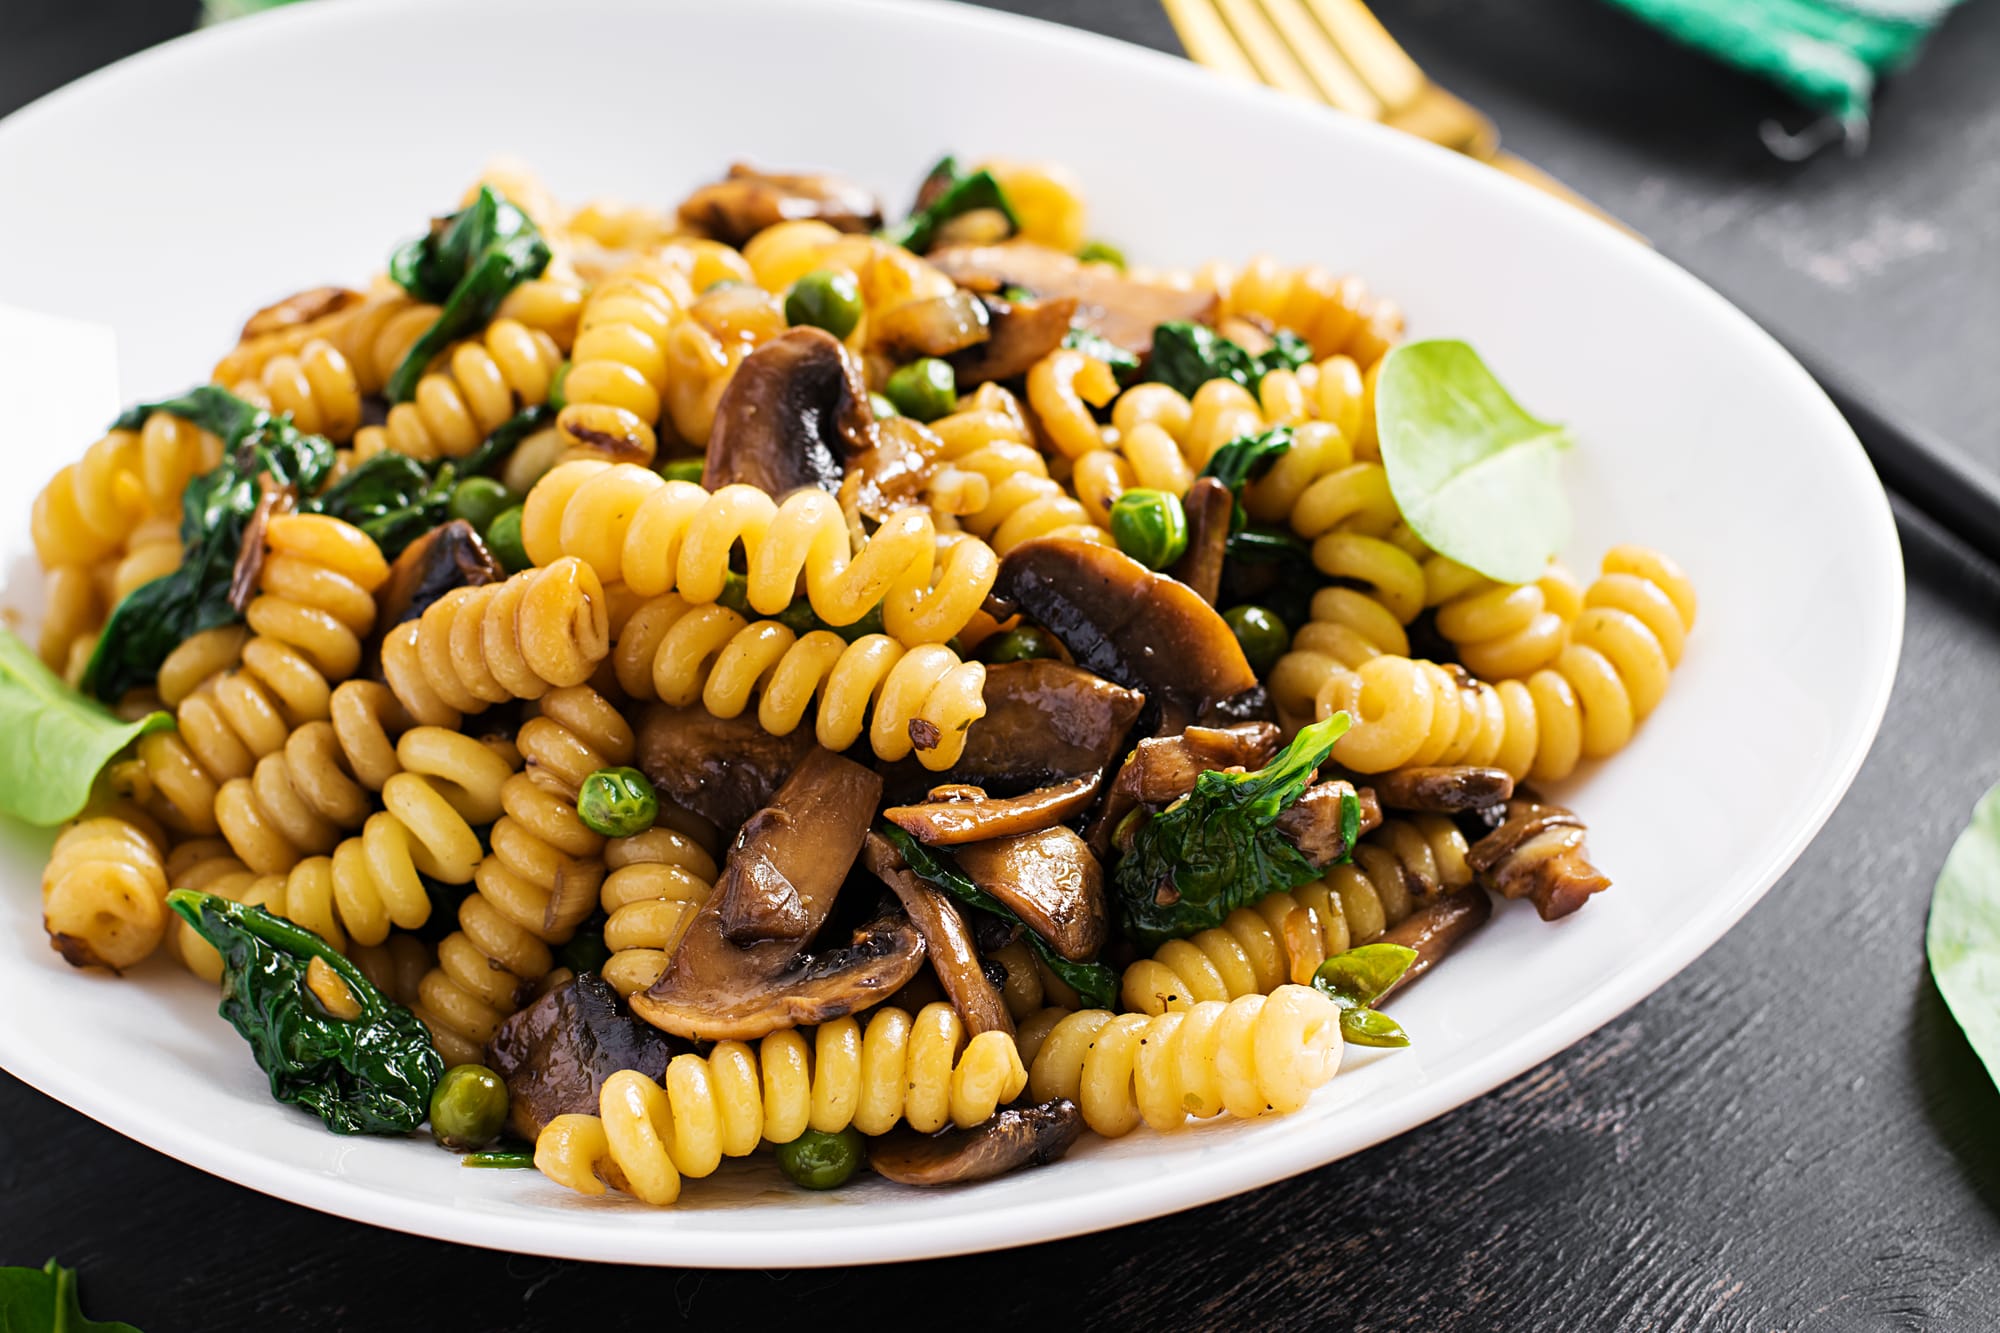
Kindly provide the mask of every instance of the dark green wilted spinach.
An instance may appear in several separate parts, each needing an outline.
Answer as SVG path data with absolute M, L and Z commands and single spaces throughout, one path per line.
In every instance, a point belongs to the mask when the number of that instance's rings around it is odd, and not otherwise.
M 1115 1008 L 1118 985 L 1116 973 L 1101 963 L 1066 960 L 1004 904 L 982 890 L 960 870 L 949 854 L 927 846 L 899 827 L 883 821 L 876 830 L 895 846 L 905 863 L 920 880 L 951 897 L 1021 927 L 1022 933 L 1039 958 L 1089 1005 L 1096 1008 Z
M 221 464 L 189 482 L 183 496 L 182 563 L 175 571 L 135 589 L 115 607 L 83 676 L 83 691 L 114 703 L 130 689 L 150 684 L 168 653 L 192 634 L 240 621 L 241 615 L 229 601 L 229 590 L 245 527 L 263 495 L 261 477 L 309 496 L 322 482 L 333 462 L 333 447 L 325 438 L 300 432 L 287 416 L 274 416 L 215 385 L 203 385 L 177 398 L 137 405 L 118 419 L 113 428 L 138 429 L 153 411 L 176 415 L 218 436 L 225 445 Z
M 1140 368 L 1140 359 L 1121 346 L 1110 341 L 1094 330 L 1082 324 L 1073 324 L 1062 340 L 1062 347 L 1080 350 L 1108 365 L 1121 385 L 1128 383 Z
M 1310 551 L 1298 538 L 1280 529 L 1262 529 L 1252 534 L 1240 495 L 1245 484 L 1263 475 L 1296 441 L 1290 427 L 1280 426 L 1261 433 L 1238 436 L 1217 449 L 1202 470 L 1201 475 L 1215 477 L 1229 487 L 1233 498 L 1227 554 L 1232 558 L 1268 563 L 1304 558 L 1309 565 Z
M 1407 1047 L 1410 1038 L 1394 1020 L 1371 1007 L 1414 965 L 1418 955 L 1414 949 L 1393 943 L 1378 942 L 1351 949 L 1323 961 L 1314 976 L 1312 985 L 1333 1000 L 1340 1009 L 1343 1040 L 1358 1045 L 1380 1047 Z
M 1310 345 L 1286 329 L 1273 334 L 1273 346 L 1256 355 L 1205 325 L 1183 320 L 1159 324 L 1154 331 L 1150 378 L 1169 385 L 1190 399 L 1204 382 L 1219 378 L 1232 380 L 1255 393 L 1264 375 L 1274 369 L 1296 369 L 1311 360 Z
M 367 459 L 322 494 L 300 505 L 303 511 L 337 517 L 361 529 L 375 541 L 386 559 L 393 560 L 411 543 L 444 521 L 458 474 L 451 462 L 442 462 L 434 476 L 409 456 L 386 450 Z
M 456 463 L 459 477 L 486 475 L 504 463 L 528 436 L 555 419 L 557 409 L 548 405 L 535 405 L 524 409 L 503 423 L 471 453 Z
M 930 202 L 912 212 L 903 222 L 884 228 L 878 233 L 883 238 L 918 253 L 926 252 L 935 241 L 938 228 L 955 217 L 980 209 L 998 209 L 1007 219 L 1010 229 L 1018 229 L 1018 221 L 997 179 L 986 169 L 968 173 L 960 168 L 954 156 L 946 155 L 929 172 L 919 196 L 930 195 Z
M 527 214 L 489 186 L 482 186 L 475 200 L 457 213 L 433 221 L 430 232 L 399 247 L 390 260 L 390 276 L 414 298 L 443 306 L 438 318 L 411 348 L 384 388 L 391 402 L 408 401 L 429 362 L 450 343 L 486 323 L 508 294 L 520 283 L 540 276 L 553 254 L 541 232 Z
M 445 1067 L 425 1027 L 408 1009 L 385 998 L 356 968 L 315 934 L 258 907 L 183 888 L 169 893 L 167 903 L 221 954 L 224 967 L 220 1012 L 248 1042 L 276 1100 L 309 1108 L 335 1133 L 404 1133 L 418 1128 L 427 1116 L 431 1094 Z M 334 970 L 362 1010 L 352 1021 L 331 1015 L 307 987 L 307 973 L 314 957 Z
M 1145 949 L 1220 924 L 1231 910 L 1315 879 L 1321 870 L 1275 827 L 1278 817 L 1298 800 L 1350 722 L 1343 712 L 1303 728 L 1268 767 L 1244 774 L 1209 770 L 1198 775 L 1194 791 L 1140 826 L 1130 848 L 1114 868 L 1112 883 L 1125 929 Z

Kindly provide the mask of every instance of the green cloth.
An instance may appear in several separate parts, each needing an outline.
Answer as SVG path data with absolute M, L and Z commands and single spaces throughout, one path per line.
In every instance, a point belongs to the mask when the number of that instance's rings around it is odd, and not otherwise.
M 1611 0 L 1680 41 L 1781 86 L 1804 103 L 1833 116 L 1851 138 L 1864 133 L 1877 77 L 1896 71 L 1914 58 L 1924 40 L 1959 0 Z

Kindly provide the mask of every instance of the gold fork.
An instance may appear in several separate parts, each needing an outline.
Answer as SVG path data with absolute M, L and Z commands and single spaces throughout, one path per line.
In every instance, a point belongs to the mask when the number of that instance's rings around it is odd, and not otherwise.
M 1360 0 L 1162 0 L 1165 9 L 1191 59 L 1227 77 L 1262 84 L 1409 132 L 1488 164 L 1634 235 L 1638 234 L 1532 164 L 1500 148 L 1499 136 L 1490 118 L 1431 82 Z

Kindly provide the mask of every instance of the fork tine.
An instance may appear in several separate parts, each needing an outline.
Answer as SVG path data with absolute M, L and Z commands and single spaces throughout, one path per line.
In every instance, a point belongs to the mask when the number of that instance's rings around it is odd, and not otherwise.
M 1262 0 L 1264 10 L 1289 46 L 1291 52 L 1317 86 L 1323 99 L 1337 109 L 1373 120 L 1381 120 L 1387 109 L 1359 71 L 1313 20 L 1300 0 Z
M 1195 62 L 1224 75 L 1246 82 L 1257 83 L 1263 82 L 1215 8 L 1213 0 L 1163 0 L 1163 6 L 1185 49 Z
M 1422 94 L 1429 80 L 1361 0 L 1305 0 L 1319 24 L 1348 63 L 1391 112 L 1402 109 Z
M 1263 82 L 1282 91 L 1311 100 L 1320 100 L 1317 89 L 1254 0 L 1216 0 L 1216 5 Z

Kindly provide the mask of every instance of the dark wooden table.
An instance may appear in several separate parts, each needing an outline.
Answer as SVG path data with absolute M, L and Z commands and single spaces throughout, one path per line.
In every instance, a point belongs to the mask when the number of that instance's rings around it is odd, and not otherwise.
M 1485 1098 L 1372 1151 L 1234 1201 L 1057 1246 L 879 1270 L 762 1273 L 647 1271 L 515 1257 L 404 1237 L 298 1209 L 171 1162 L 0 1075 L 0 1262 L 80 1264 L 91 1310 L 162 1330 L 558 1328 L 592 1322 L 747 1327 L 804 1314 L 828 1329 L 870 1317 L 942 1325 L 1420 1329 L 1995 1329 L 2000 1315 L 2000 1101 L 1926 977 L 1921 940 L 1930 882 L 1973 801 L 2000 773 L 2000 578 L 1899 508 L 1911 594 L 1902 676 L 1877 747 L 1832 823 L 1784 881 L 1722 942 L 1653 997 L 1560 1057 Z M 2000 467 L 2000 0 L 1975 0 L 1950 20 L 1920 67 L 1883 95 L 1869 153 L 1780 164 L 1759 145 L 1760 122 L 1805 120 L 1774 93 L 1671 46 L 1595 0 L 1380 0 L 1378 13 L 1438 79 L 1497 117 L 1511 146 L 1581 189 L 1794 342 L 1877 393 L 1883 403 Z M 7 0 L 0 7 L 0 111 L 188 25 L 187 0 Z M 1171 51 L 1176 41 L 1153 0 L 1015 0 L 1007 5 Z

